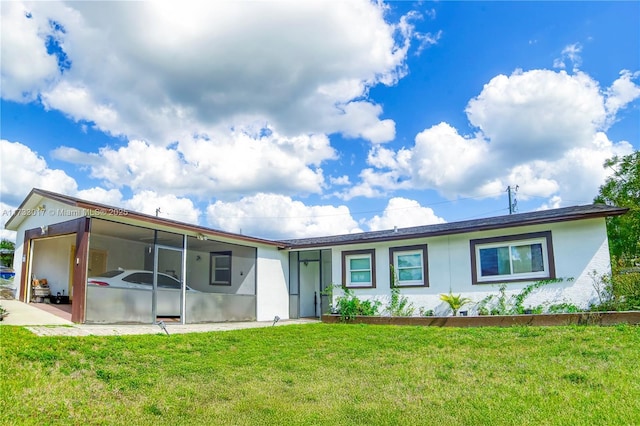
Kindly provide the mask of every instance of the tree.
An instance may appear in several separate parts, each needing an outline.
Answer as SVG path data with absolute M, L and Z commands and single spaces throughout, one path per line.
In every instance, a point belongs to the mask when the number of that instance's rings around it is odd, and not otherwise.
M 607 218 L 607 231 L 611 256 L 619 266 L 635 266 L 640 260 L 640 150 L 629 155 L 621 157 L 615 156 L 605 162 L 604 167 L 614 169 L 614 174 L 607 179 L 604 185 L 600 186 L 599 195 L 593 200 L 597 203 L 603 203 L 609 205 L 628 208 L 629 210 L 625 215 Z
M 12 266 L 13 262 L 14 255 L 15 245 L 12 241 L 5 239 L 0 240 L 0 264 L 3 266 Z

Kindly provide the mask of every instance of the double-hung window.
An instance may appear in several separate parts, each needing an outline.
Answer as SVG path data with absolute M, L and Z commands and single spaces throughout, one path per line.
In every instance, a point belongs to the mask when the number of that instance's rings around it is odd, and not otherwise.
M 346 251 L 342 252 L 342 261 L 343 283 L 346 288 L 372 288 L 376 287 L 375 258 L 375 250 L 371 249 L 369 250 Z
M 521 281 L 555 278 L 555 272 L 551 232 L 536 233 L 483 239 L 470 240 L 472 261 L 472 278 L 474 284 Z
M 224 252 L 212 252 L 210 259 L 210 285 L 218 285 L 231 286 L 231 263 L 232 251 L 226 251 Z
M 390 263 L 393 267 L 391 274 L 391 283 L 395 283 L 396 286 L 401 287 L 428 286 L 427 259 L 427 245 L 415 245 L 417 246 L 396 247 L 390 248 Z

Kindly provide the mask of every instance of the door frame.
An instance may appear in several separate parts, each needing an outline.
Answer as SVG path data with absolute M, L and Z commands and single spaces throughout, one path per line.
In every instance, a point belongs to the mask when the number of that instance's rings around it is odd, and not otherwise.
M 167 250 L 179 252 L 181 255 L 180 265 L 182 270 L 180 275 L 181 279 L 180 304 L 180 323 L 185 325 L 185 315 L 186 283 L 186 272 L 185 263 L 186 259 L 184 247 L 179 248 L 171 246 L 161 245 L 156 244 L 154 251 L 153 283 L 152 296 L 152 317 L 156 323 L 157 321 L 157 298 L 158 286 L 159 250 Z
M 305 269 L 310 264 L 315 264 L 317 268 L 317 273 L 314 273 L 313 276 L 299 272 L 300 281 L 299 296 L 299 317 L 309 317 L 309 315 L 303 315 L 302 307 L 306 304 L 302 301 L 307 297 L 311 297 L 311 294 L 306 294 L 306 279 L 313 279 L 313 290 L 312 288 L 314 299 L 314 313 L 313 317 L 317 318 L 321 316 L 322 310 L 322 299 L 321 295 L 322 289 L 322 273 L 320 259 L 316 260 L 303 260 L 298 262 L 298 267 L 300 270 L 300 264 L 304 265 Z
M 75 262 L 73 262 L 73 281 L 72 288 L 74 296 L 74 303 L 72 303 L 72 323 L 84 323 L 85 316 L 87 269 L 90 227 L 90 218 L 82 217 L 65 222 L 51 224 L 26 230 L 24 234 L 22 259 L 21 278 L 19 296 L 19 301 L 27 302 L 31 289 L 31 278 L 34 242 L 36 240 L 71 234 L 75 234 L 76 238 L 75 245 Z
M 294 302 L 297 309 L 297 318 L 301 318 L 301 307 L 303 296 L 302 291 L 303 285 L 301 271 L 301 263 L 318 262 L 318 272 L 317 279 L 319 283 L 319 291 L 317 297 L 315 317 L 321 317 L 324 312 L 328 309 L 332 302 L 327 295 L 323 294 L 328 286 L 334 285 L 330 282 L 332 273 L 331 262 L 332 262 L 331 249 L 317 249 L 319 250 L 301 251 L 296 251 L 290 252 L 289 261 L 294 263 L 290 267 L 291 272 L 289 285 L 290 291 L 290 304 Z M 291 301 L 292 297 L 298 297 L 296 302 Z M 329 264 L 325 274 L 325 263 Z M 297 288 L 297 293 L 293 292 L 293 288 Z M 307 256 L 301 256 L 302 253 L 307 253 Z M 293 281 L 297 281 L 295 287 Z

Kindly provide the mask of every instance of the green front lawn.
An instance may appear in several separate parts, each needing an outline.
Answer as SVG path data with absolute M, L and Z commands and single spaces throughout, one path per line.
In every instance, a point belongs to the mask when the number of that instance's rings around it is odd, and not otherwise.
M 383 326 L 311 324 L 198 334 L 97 337 L 38 337 L 19 327 L 0 326 L 0 424 L 115 424 L 140 425 L 285 424 L 332 425 L 355 424 L 519 425 L 528 424 L 588 425 L 601 424 L 640 424 L 640 326 L 593 327 L 589 326 L 537 328 L 531 327 L 457 329 Z

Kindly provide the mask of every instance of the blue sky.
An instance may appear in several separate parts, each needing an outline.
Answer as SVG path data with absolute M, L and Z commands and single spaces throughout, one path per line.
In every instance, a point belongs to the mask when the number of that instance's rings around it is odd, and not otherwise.
M 393 2 L 381 4 L 355 0 L 347 2 L 149 2 L 2 2 L 1 121 L 1 208 L 6 212 L 17 207 L 33 186 L 153 215 L 159 206 L 163 217 L 266 238 L 290 238 L 349 233 L 508 214 L 507 186 L 517 187 L 518 212 L 590 203 L 610 171 L 601 167 L 605 159 L 640 150 L 640 2 Z M 10 231 L 2 230 L 2 237 L 14 238 Z

